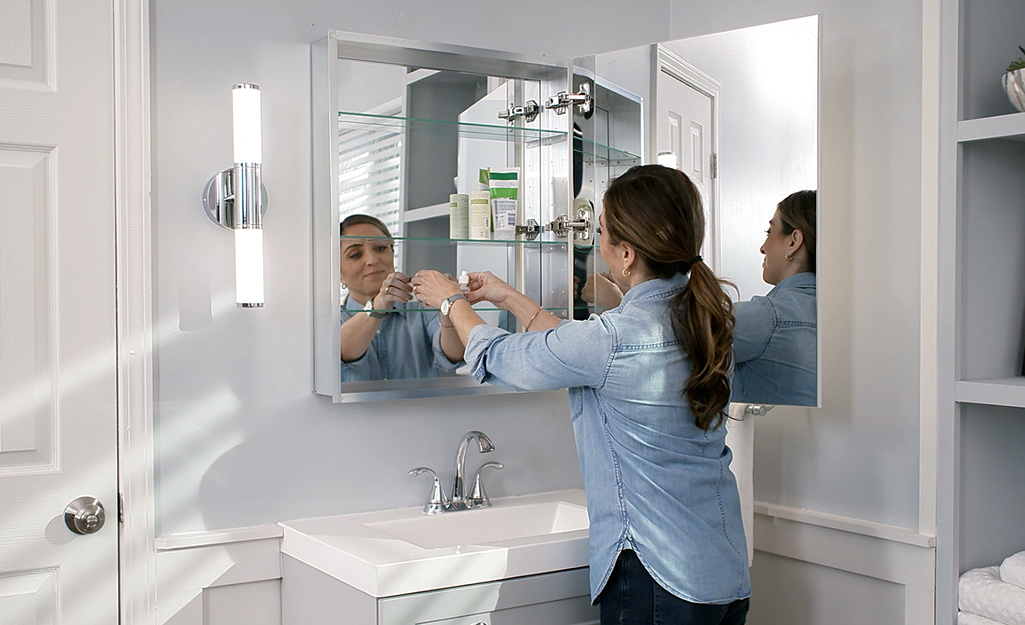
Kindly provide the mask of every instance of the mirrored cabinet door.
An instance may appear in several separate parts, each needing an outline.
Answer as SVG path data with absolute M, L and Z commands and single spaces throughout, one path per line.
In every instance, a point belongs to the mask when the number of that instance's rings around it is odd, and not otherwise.
M 608 269 L 600 253 L 601 234 L 598 233 L 604 193 L 610 182 L 633 166 L 641 164 L 646 151 L 644 130 L 645 108 L 644 96 L 617 82 L 608 60 L 617 53 L 637 56 L 632 49 L 625 52 L 581 57 L 574 60 L 572 80 L 575 92 L 585 92 L 591 95 L 591 105 L 574 110 L 573 127 L 574 183 L 572 212 L 579 217 L 588 214 L 594 225 L 590 233 L 578 233 L 573 247 L 574 282 L 577 287 L 573 303 L 573 318 L 579 320 L 618 305 L 618 293 L 608 274 Z M 644 79 L 645 71 L 635 71 L 647 62 L 642 49 L 638 67 L 631 68 L 630 80 Z
M 569 212 L 572 147 L 570 128 L 572 115 L 549 105 L 568 90 L 568 67 L 486 50 L 397 40 L 336 31 L 313 46 L 315 350 L 315 390 L 340 402 L 494 392 L 468 378 L 465 365 L 438 355 L 438 310 L 404 302 L 385 311 L 362 309 L 390 276 L 408 277 L 425 268 L 456 276 L 468 272 L 490 271 L 561 317 L 571 317 L 572 279 L 570 245 L 573 235 L 551 225 Z M 386 315 L 370 343 L 349 344 L 345 321 L 358 314 Z M 475 306 L 488 323 L 520 331 L 514 318 L 483 302 Z

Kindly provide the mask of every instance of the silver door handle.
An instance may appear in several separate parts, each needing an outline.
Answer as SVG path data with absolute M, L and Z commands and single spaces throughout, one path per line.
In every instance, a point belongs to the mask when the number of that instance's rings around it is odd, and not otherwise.
M 70 531 L 77 534 L 86 535 L 98 532 L 103 526 L 105 522 L 105 509 L 98 499 L 87 496 L 78 498 L 68 504 L 64 511 L 65 522 Z

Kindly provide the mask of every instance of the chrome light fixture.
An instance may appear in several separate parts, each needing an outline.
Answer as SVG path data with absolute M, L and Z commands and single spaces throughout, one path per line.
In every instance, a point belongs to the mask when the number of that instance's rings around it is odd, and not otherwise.
M 207 183 L 203 197 L 204 207 L 209 217 L 217 224 L 234 231 L 236 302 L 238 307 L 249 308 L 262 307 L 264 302 L 264 275 L 262 218 L 266 203 L 266 193 L 261 183 L 262 158 L 261 93 L 259 87 L 253 84 L 236 84 L 232 90 L 233 116 L 233 167 L 219 172 Z

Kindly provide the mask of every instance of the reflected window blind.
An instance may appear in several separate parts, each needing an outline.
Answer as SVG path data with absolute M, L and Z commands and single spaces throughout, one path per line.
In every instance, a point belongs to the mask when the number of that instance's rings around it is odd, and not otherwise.
M 402 130 L 378 126 L 362 127 L 349 123 L 343 123 L 340 118 L 338 137 L 339 163 L 339 219 L 343 220 L 349 215 L 359 213 L 375 216 L 387 225 L 393 235 L 399 235 L 400 181 L 400 165 L 402 142 Z M 379 114 L 398 115 L 401 109 L 396 108 Z

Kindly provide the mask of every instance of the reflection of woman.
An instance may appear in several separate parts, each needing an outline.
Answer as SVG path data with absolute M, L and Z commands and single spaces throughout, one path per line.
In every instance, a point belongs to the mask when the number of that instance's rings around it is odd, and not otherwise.
M 775 286 L 765 297 L 757 297 L 735 304 L 736 321 L 734 343 L 736 362 L 732 400 L 742 402 L 801 405 L 817 405 L 817 318 L 816 293 L 816 191 L 808 190 L 794 193 L 782 200 L 769 223 L 766 239 L 760 250 L 764 254 L 762 275 L 765 282 Z
M 346 382 L 356 381 L 437 377 L 440 371 L 454 371 L 462 361 L 463 345 L 449 322 L 441 323 L 437 312 L 423 311 L 423 305 L 412 301 L 410 278 L 394 269 L 394 245 L 387 227 L 375 217 L 358 214 L 347 217 L 341 224 L 340 265 L 341 279 L 349 294 L 341 306 L 340 351 L 342 363 L 342 380 Z
M 592 598 L 601 603 L 601 624 L 622 623 L 629 612 L 632 623 L 670 622 L 737 624 L 745 622 L 750 592 L 746 546 L 736 482 L 729 469 L 732 453 L 725 445 L 724 412 L 728 402 L 733 314 L 720 282 L 697 255 L 705 230 L 699 192 L 682 172 L 658 166 L 638 166 L 614 181 L 605 193 L 600 252 L 625 296 L 620 307 L 582 321 L 560 321 L 492 274 L 471 274 L 470 301 L 485 299 L 516 315 L 528 332 L 513 334 L 485 325 L 467 302 L 454 301 L 448 314 L 466 345 L 466 358 L 476 379 L 512 389 L 533 390 L 569 388 L 570 406 L 590 517 L 590 569 Z M 432 306 L 459 292 L 438 272 L 421 271 L 412 279 L 419 297 Z

